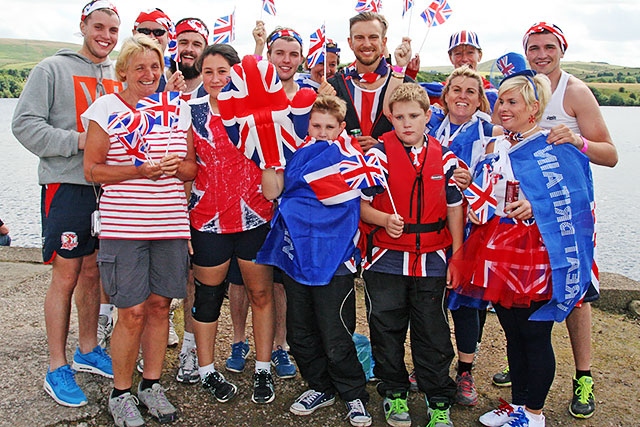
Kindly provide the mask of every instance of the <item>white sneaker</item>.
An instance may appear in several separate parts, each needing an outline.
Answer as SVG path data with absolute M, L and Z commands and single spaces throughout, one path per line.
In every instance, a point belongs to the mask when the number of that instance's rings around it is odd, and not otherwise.
M 113 319 L 106 315 L 99 315 L 98 322 L 97 337 L 98 345 L 103 348 L 106 348 L 107 341 L 111 336 L 113 329 L 114 325 L 113 323 Z
M 490 427 L 501 427 L 517 417 L 514 414 L 517 409 L 523 407 L 519 405 L 513 405 L 509 403 L 502 399 L 500 399 L 501 404 L 497 409 L 486 413 L 479 418 L 479 422 L 485 426 Z
M 501 427 L 545 427 L 545 418 L 543 414 L 537 415 L 533 414 L 526 410 L 522 407 L 518 407 L 513 413 L 513 418 L 507 423 Z
M 167 345 L 168 347 L 172 347 L 176 346 L 179 342 L 179 338 L 175 330 L 174 321 L 173 322 L 174 316 L 174 310 L 169 311 L 169 331 Z
M 184 353 L 181 352 L 179 356 L 179 368 L 175 379 L 179 382 L 187 384 L 194 384 L 200 381 L 200 377 L 198 369 L 198 361 L 196 348 L 191 348 L 190 350 Z

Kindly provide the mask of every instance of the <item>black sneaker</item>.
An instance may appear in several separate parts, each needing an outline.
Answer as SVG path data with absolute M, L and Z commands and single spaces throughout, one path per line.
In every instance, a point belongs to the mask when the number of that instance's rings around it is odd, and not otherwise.
M 511 382 L 509 367 L 508 364 L 502 371 L 495 374 L 492 379 L 493 384 L 500 387 L 510 387 L 512 383 Z
M 573 394 L 572 401 L 569 408 L 569 411 L 573 417 L 583 419 L 589 418 L 595 413 L 594 383 L 592 377 L 588 376 L 584 376 L 579 379 L 573 378 Z
M 272 374 L 265 370 L 260 370 L 254 374 L 253 378 L 254 380 L 254 389 L 251 400 L 255 403 L 260 404 L 264 404 L 269 403 L 273 401 L 275 397 L 275 393 Z
M 290 412 L 297 415 L 308 415 L 320 408 L 332 405 L 335 403 L 335 395 L 331 393 L 326 393 L 320 392 L 310 389 L 300 395 L 290 407 Z
M 227 402 L 235 396 L 237 392 L 237 386 L 227 381 L 226 380 L 223 375 L 216 371 L 208 373 L 202 381 L 202 385 L 204 389 L 209 391 L 216 399 L 218 401 L 222 403 Z

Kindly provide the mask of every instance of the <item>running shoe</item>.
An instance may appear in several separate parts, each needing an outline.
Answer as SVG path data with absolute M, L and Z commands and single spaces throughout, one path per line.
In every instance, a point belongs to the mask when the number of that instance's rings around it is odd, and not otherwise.
M 498 408 L 492 411 L 488 412 L 479 417 L 479 422 L 485 426 L 490 427 L 500 427 L 506 424 L 511 421 L 515 417 L 514 413 L 518 408 L 522 407 L 518 405 L 513 405 L 509 403 L 502 399 L 500 399 L 500 404 Z
M 227 402 L 235 396 L 237 392 L 237 386 L 227 381 L 222 374 L 216 371 L 212 372 L 208 373 L 202 381 L 202 385 L 204 389 L 209 391 L 216 399 L 219 402 L 223 403 Z
M 291 361 L 288 354 L 281 346 L 277 346 L 276 350 L 272 352 L 271 359 L 271 364 L 275 367 L 276 375 L 280 378 L 285 379 L 292 378 L 296 376 L 297 370 L 295 366 Z
M 114 325 L 113 319 L 106 315 L 99 315 L 98 320 L 97 338 L 98 344 L 101 348 L 106 348 L 107 342 L 111 337 Z
M 510 387 L 511 385 L 511 381 L 509 368 L 508 364 L 502 371 L 495 374 L 492 379 L 493 384 L 500 387 Z
M 188 351 L 179 353 L 179 368 L 176 375 L 176 381 L 186 384 L 194 384 L 201 380 L 198 369 L 198 361 L 196 348 L 192 348 Z
M 68 364 L 60 367 L 52 371 L 47 372 L 44 383 L 44 390 L 60 405 L 71 407 L 79 407 L 87 404 L 87 398 L 75 381 L 75 372 Z
M 272 402 L 275 398 L 275 392 L 274 387 L 273 378 L 271 373 L 265 370 L 260 370 L 254 374 L 253 378 L 254 380 L 254 389 L 251 400 L 255 403 L 260 404 L 264 404 Z
M 583 419 L 589 418 L 594 414 L 595 410 L 594 384 L 592 376 L 584 376 L 579 379 L 573 378 L 573 395 L 571 405 L 570 403 L 569 411 L 573 417 Z
M 79 347 L 76 350 L 74 354 L 72 368 L 79 372 L 85 372 L 100 375 L 109 378 L 113 378 L 113 371 L 111 358 L 99 344 L 91 352 L 84 354 L 81 353 Z
M 128 392 L 115 398 L 110 398 L 108 403 L 109 411 L 113 418 L 115 425 L 119 427 L 135 427 L 144 426 L 145 422 L 140 413 L 137 406 L 139 402 L 137 398 Z
M 478 395 L 474 381 L 474 380 L 470 372 L 464 372 L 460 375 L 456 376 L 456 386 L 457 386 L 455 398 L 456 403 L 465 406 L 473 406 L 477 405 L 478 401 Z
M 225 366 L 228 371 L 234 372 L 238 373 L 243 372 L 246 363 L 246 359 L 250 353 L 250 347 L 247 339 L 244 342 L 240 341 L 231 345 L 231 354 L 229 358 L 227 358 Z
M 167 399 L 164 393 L 166 390 L 158 383 L 154 383 L 152 387 L 140 391 L 140 383 L 138 387 L 138 398 L 140 402 L 147 407 L 149 414 L 158 419 L 159 423 L 167 423 L 175 421 L 177 418 L 177 410 Z
M 383 410 L 387 424 L 396 427 L 411 427 L 411 420 L 407 403 L 407 398 L 406 393 L 396 393 L 383 399 Z

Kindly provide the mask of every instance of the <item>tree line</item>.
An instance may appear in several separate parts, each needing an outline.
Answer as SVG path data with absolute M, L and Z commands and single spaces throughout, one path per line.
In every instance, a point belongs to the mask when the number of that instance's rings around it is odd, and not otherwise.
M 31 69 L 0 69 L 0 98 L 18 98 L 21 93 Z M 636 92 L 627 92 L 624 87 L 620 87 L 617 92 L 607 93 L 596 88 L 589 86 L 598 102 L 601 106 L 640 106 L 640 95 L 636 95 Z M 418 82 L 429 82 L 433 81 L 444 82 L 448 74 L 420 72 L 417 77 Z M 614 79 L 626 83 L 636 83 L 635 77 L 627 76 L 614 76 Z M 633 77 L 634 81 L 626 81 L 632 79 Z

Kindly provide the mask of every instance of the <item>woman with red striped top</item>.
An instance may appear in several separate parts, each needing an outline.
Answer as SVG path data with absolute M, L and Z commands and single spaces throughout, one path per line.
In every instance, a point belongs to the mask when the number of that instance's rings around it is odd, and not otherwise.
M 184 182 L 194 178 L 197 169 L 192 141 L 190 108 L 173 92 L 153 96 L 163 71 L 163 56 L 156 42 L 144 35 L 138 35 L 124 42 L 116 67 L 117 77 L 128 85 L 122 92 L 100 97 L 82 116 L 88 129 L 83 168 L 88 181 L 102 183 L 103 194 L 100 201 L 101 230 L 100 234 L 101 244 L 98 260 L 103 286 L 112 303 L 118 307 L 118 320 L 113 331 L 111 345 L 114 373 L 114 388 L 109 399 L 109 409 L 117 425 L 142 425 L 143 421 L 136 405 L 137 400 L 131 393 L 132 375 L 140 345 L 145 359 L 143 377 L 138 387 L 138 400 L 162 423 L 177 419 L 177 410 L 167 399 L 159 382 L 166 349 L 171 298 L 184 298 L 186 293 L 189 228 Z

